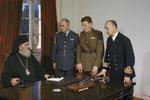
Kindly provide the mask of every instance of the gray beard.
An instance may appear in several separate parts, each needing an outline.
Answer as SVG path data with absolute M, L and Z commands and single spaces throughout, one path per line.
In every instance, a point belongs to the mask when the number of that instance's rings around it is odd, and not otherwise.
M 19 53 L 23 56 L 29 58 L 31 56 L 31 52 L 32 51 L 28 50 L 23 52 L 19 51 Z

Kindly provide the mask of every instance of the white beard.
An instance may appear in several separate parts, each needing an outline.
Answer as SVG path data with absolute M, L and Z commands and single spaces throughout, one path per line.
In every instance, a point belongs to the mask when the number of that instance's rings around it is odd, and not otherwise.
M 31 51 L 29 50 L 27 50 L 23 52 L 20 51 L 19 53 L 25 57 L 29 58 L 31 55 Z

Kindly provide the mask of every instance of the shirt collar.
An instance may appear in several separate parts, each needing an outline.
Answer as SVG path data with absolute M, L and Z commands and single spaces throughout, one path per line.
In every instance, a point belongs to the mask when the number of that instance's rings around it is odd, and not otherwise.
M 118 34 L 118 33 L 117 31 L 113 37 L 112 35 L 112 39 L 114 42 L 116 38 Z
M 66 37 L 69 33 L 70 31 L 69 29 L 66 33 L 65 31 L 66 35 Z

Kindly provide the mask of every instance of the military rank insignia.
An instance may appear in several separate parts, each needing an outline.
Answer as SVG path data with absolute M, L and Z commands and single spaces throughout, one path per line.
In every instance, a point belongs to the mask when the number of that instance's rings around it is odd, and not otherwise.
M 106 67 L 106 69 L 109 65 L 109 63 L 103 62 L 103 67 Z
M 133 69 L 129 66 L 127 66 L 124 71 L 124 72 L 128 74 L 132 74 L 133 73 Z

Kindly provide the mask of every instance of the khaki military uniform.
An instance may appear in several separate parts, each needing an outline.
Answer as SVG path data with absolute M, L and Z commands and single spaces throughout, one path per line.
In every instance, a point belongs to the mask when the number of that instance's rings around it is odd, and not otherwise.
M 86 71 L 92 71 L 90 70 L 94 67 L 92 66 L 97 66 L 97 67 L 101 66 L 104 52 L 104 47 L 103 36 L 101 31 L 99 31 L 92 29 L 92 31 L 87 33 L 88 32 L 84 32 L 84 31 L 80 33 L 80 43 L 78 44 L 77 51 L 77 64 L 80 63 L 82 63 L 83 67 L 83 70 Z

